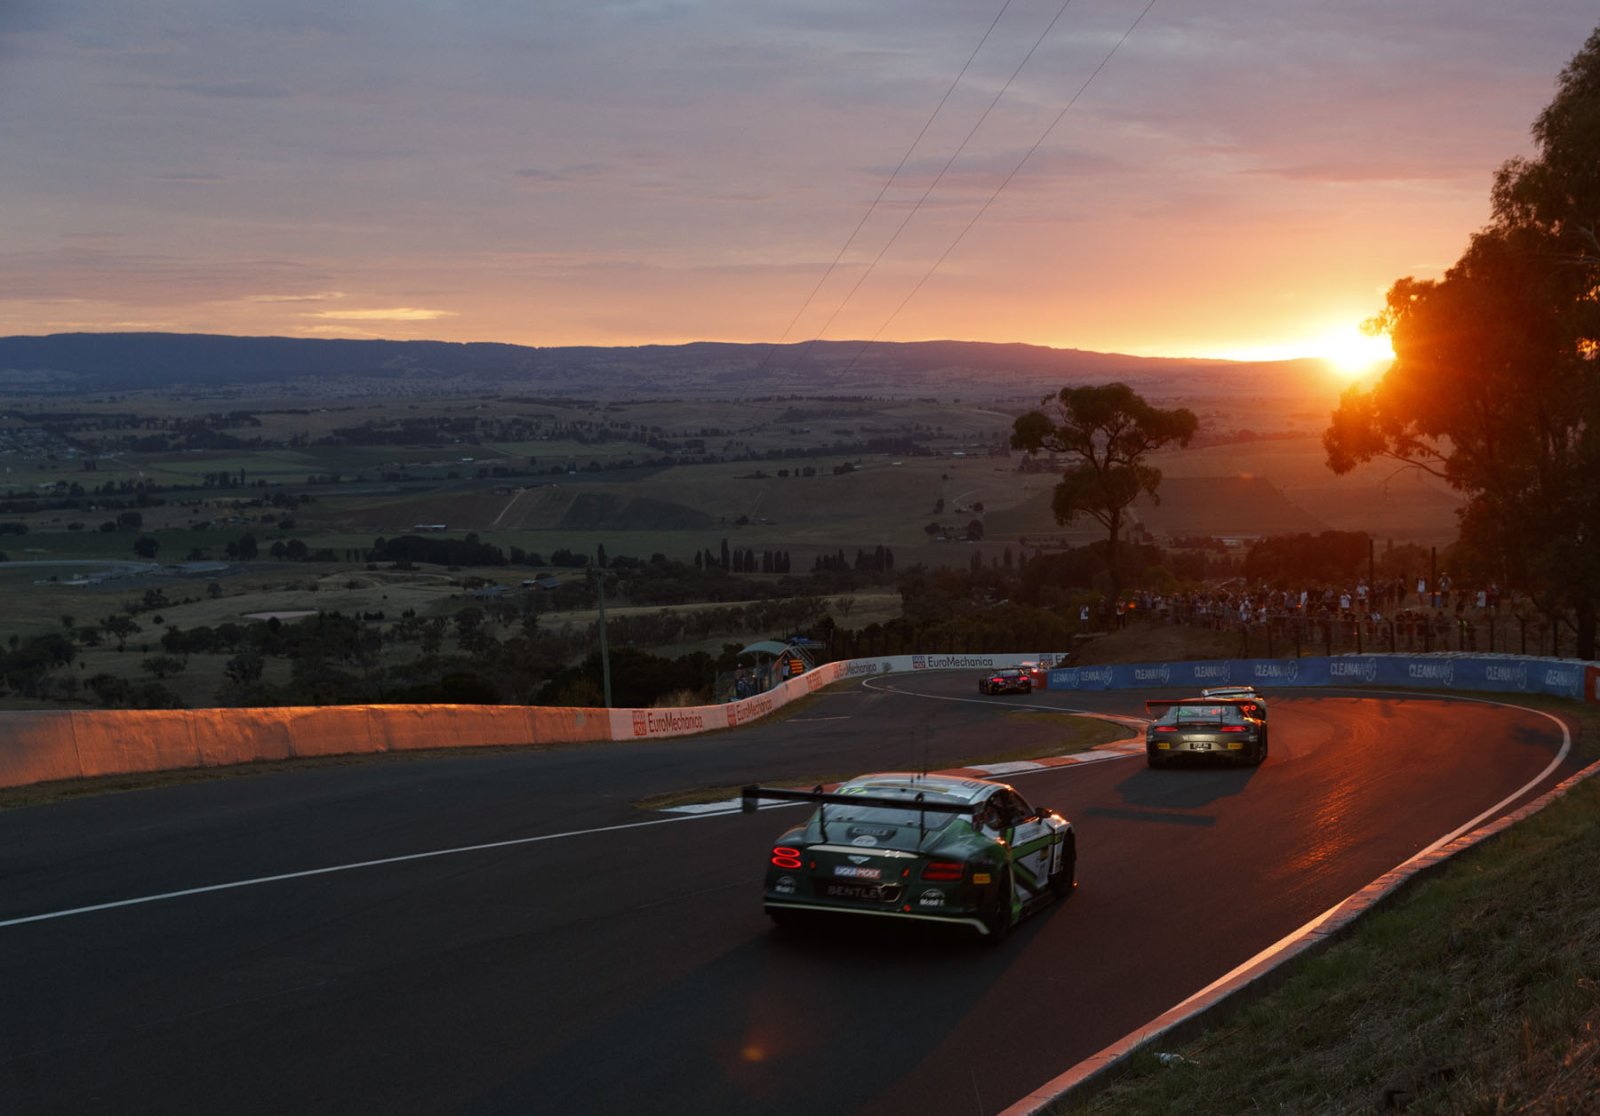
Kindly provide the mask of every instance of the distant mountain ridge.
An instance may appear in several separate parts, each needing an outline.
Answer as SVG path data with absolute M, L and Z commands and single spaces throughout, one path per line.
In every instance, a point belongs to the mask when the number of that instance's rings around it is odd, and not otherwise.
M 836 394 L 983 398 L 1040 395 L 1070 383 L 1126 382 L 1144 393 L 1212 396 L 1244 392 L 1281 395 L 1286 385 L 1304 384 L 1307 361 L 1259 363 L 1141 357 L 1030 345 L 955 341 L 893 342 L 814 341 L 780 345 L 712 342 L 628 347 L 538 347 L 488 342 L 342 340 L 133 332 L 0 337 L 0 392 L 61 395 L 100 391 L 208 389 L 303 385 L 388 385 L 417 393 L 448 394 L 465 390 L 595 398 L 666 398 Z

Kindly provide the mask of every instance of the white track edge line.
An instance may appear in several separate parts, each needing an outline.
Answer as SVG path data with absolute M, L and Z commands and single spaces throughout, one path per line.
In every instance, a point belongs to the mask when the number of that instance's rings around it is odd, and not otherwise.
M 361 869 L 468 853 L 520 846 L 549 841 L 693 820 L 703 815 L 676 815 L 651 820 L 428 851 L 239 880 L 113 901 L 33 915 L 0 920 L 0 929 L 26 924 L 210 893 Z
M 1139 1028 L 1075 1065 L 1000 1112 L 997 1116 L 1033 1116 L 1083 1083 L 1129 1057 L 1139 1049 L 1230 996 L 1241 978 L 1249 974 L 1252 980 L 1281 965 L 1305 949 L 1321 927 L 1342 913 L 1352 918 L 1421 870 L 1422 862 L 1453 841 L 1457 840 L 1546 780 L 1571 752 L 1572 732 L 1565 721 L 1546 711 L 1489 699 L 1431 693 L 1426 696 L 1498 706 L 1535 714 L 1557 723 L 1564 741 L 1557 755 L 1538 776 L 1479 815 L 1423 849 L 1378 878 Z M 1578 782 L 1600 772 L 1598 760 L 1557 785 L 1529 806 L 1548 804 Z M 1479 837 L 1485 837 L 1498 830 L 1487 830 Z

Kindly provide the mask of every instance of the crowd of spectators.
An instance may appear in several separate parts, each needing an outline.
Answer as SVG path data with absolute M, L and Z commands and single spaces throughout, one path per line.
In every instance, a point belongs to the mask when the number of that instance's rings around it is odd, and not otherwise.
M 1084 629 L 1126 627 L 1130 621 L 1172 623 L 1239 632 L 1247 642 L 1253 635 L 1276 641 L 1276 646 L 1314 646 L 1335 650 L 1400 651 L 1542 651 L 1548 648 L 1526 646 L 1531 635 L 1539 642 L 1546 640 L 1546 623 L 1529 609 L 1514 609 L 1498 585 L 1458 586 L 1444 573 L 1431 586 L 1428 579 L 1379 579 L 1371 585 L 1363 578 L 1350 585 L 1310 585 L 1291 590 L 1237 582 L 1210 588 L 1164 594 L 1146 590 L 1130 593 L 1093 611 L 1079 612 Z

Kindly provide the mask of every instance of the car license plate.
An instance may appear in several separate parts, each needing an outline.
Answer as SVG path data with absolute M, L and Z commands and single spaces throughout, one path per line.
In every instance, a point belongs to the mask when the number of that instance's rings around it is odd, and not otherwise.
M 1191 741 L 1190 746 L 1191 750 L 1198 751 L 1209 751 L 1212 746 L 1210 742 L 1206 741 Z

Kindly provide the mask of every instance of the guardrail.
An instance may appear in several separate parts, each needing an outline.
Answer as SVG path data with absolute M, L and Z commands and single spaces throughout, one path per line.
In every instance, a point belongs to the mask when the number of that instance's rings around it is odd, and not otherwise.
M 849 679 L 920 671 L 981 670 L 1057 661 L 1052 653 L 1003 653 L 900 655 L 829 662 L 760 695 L 723 704 L 677 708 L 613 709 L 454 705 L 395 705 L 136 711 L 114 710 L 0 712 L 0 788 L 63 780 L 299 758 L 469 747 L 661 739 L 736 727 L 759 719 L 826 686 Z M 1262 686 L 1386 686 L 1549 694 L 1576 700 L 1600 701 L 1600 663 L 1520 657 L 1368 655 L 1294 659 L 1195 661 L 1049 669 L 1049 689 L 1088 690 L 1251 684 Z

